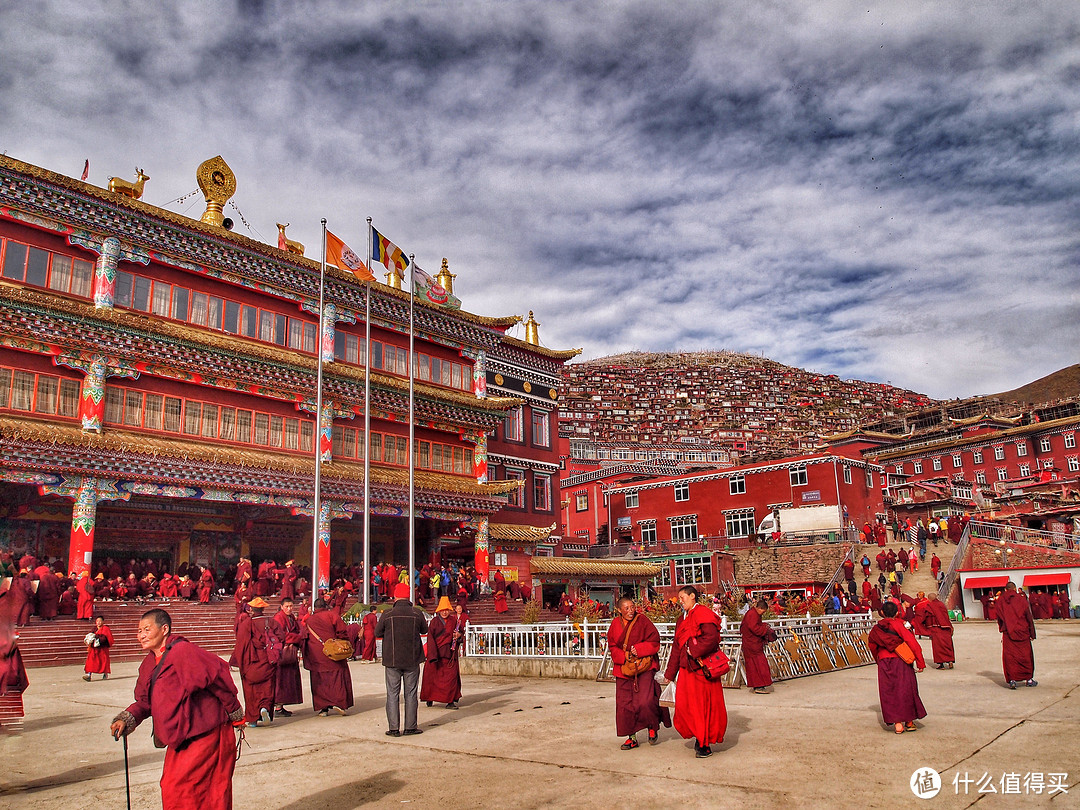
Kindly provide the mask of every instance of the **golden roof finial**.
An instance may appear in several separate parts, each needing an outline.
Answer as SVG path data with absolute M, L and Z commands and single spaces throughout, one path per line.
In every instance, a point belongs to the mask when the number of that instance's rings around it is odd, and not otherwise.
M 402 281 L 402 277 L 397 274 L 396 270 L 392 269 L 384 274 L 386 281 L 386 285 L 394 289 L 403 290 Z
M 525 342 L 531 345 L 540 346 L 538 332 L 539 323 L 535 320 L 533 311 L 529 311 L 528 317 L 525 323 Z
M 197 182 L 204 195 L 207 206 L 201 218 L 202 222 L 221 227 L 224 221 L 223 206 L 236 192 L 236 179 L 234 173 L 219 155 L 203 162 L 197 169 Z
M 450 274 L 448 267 L 448 261 L 446 257 L 443 257 L 440 271 L 437 276 L 437 281 L 449 294 L 453 295 L 453 281 L 456 277 L 456 274 Z

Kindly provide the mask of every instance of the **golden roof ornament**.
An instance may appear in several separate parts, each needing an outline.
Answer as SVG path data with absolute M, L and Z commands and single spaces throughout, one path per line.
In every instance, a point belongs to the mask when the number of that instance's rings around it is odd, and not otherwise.
M 401 290 L 403 289 L 402 282 L 402 277 L 397 273 L 396 269 L 392 269 L 383 275 L 386 279 L 386 285 L 394 289 Z
M 201 218 L 201 222 L 221 227 L 224 221 L 223 207 L 236 192 L 236 177 L 220 155 L 204 161 L 198 168 L 196 174 L 197 183 L 204 195 L 207 206 Z
M 110 177 L 108 187 L 110 191 L 127 196 L 133 199 L 140 199 L 143 193 L 145 182 L 151 178 L 144 173 L 141 168 L 136 167 L 136 181 L 132 183 L 121 178 L 117 177 Z
M 449 294 L 453 295 L 453 281 L 456 277 L 456 274 L 450 274 L 448 267 L 448 260 L 443 256 L 441 268 L 437 276 L 437 281 Z
M 296 240 L 291 240 L 286 237 L 285 231 L 290 225 L 290 223 L 276 223 L 279 232 L 278 243 L 279 248 L 293 254 L 303 256 L 304 254 L 304 245 Z
M 525 323 L 525 342 L 536 347 L 540 345 L 539 341 L 538 332 L 539 323 L 535 320 L 533 311 L 529 311 L 528 317 Z

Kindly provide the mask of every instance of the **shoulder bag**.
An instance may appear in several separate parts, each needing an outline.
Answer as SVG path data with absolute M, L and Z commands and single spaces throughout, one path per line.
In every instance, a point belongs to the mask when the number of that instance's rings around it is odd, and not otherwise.
M 625 629 L 622 646 L 625 656 L 624 662 L 621 666 L 622 674 L 627 677 L 634 677 L 643 672 L 649 671 L 653 665 L 653 656 L 650 655 L 639 657 L 632 652 L 629 648 L 629 642 L 630 632 L 638 617 L 636 616 Z
M 322 644 L 322 652 L 329 660 L 337 662 L 344 661 L 351 658 L 354 654 L 354 649 L 352 645 L 348 640 L 335 638 L 324 641 L 312 630 L 308 627 L 308 631 L 316 640 Z

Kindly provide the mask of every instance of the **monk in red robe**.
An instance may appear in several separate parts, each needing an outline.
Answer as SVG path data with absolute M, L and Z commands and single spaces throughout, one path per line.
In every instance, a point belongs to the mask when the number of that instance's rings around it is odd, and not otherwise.
M 76 587 L 78 596 L 77 611 L 76 615 L 78 619 L 92 620 L 93 616 L 93 605 L 95 595 L 93 585 L 88 571 L 81 571 Z
M 928 598 L 927 605 L 927 614 L 924 623 L 929 633 L 932 644 L 932 656 L 937 669 L 953 668 L 955 660 L 953 641 L 953 635 L 954 629 L 947 608 L 938 598 L 937 594 L 931 593 Z
M 300 623 L 294 613 L 294 601 L 286 596 L 281 601 L 279 612 L 274 616 L 272 627 L 282 645 L 281 655 L 277 664 L 274 697 L 276 704 L 275 713 L 287 717 L 293 713 L 286 709 L 286 705 L 303 703 L 302 680 L 299 665 L 299 649 L 304 636 Z
M 211 594 L 215 584 L 213 574 L 208 566 L 201 573 L 198 586 L 198 601 L 201 603 L 209 603 Z
M 309 671 L 314 712 L 325 717 L 332 710 L 343 717 L 353 705 L 353 693 L 351 675 L 347 661 L 334 661 L 326 657 L 323 651 L 323 642 L 332 639 L 348 639 L 347 629 L 340 616 L 328 608 L 326 601 L 320 598 L 315 601 L 314 612 L 307 617 L 305 627 L 304 667 Z
M 0 697 L 8 697 L 9 701 L 17 703 L 17 716 L 21 717 L 23 713 L 22 694 L 29 685 L 25 668 L 17 645 L 18 637 L 16 631 L 15 616 L 16 606 L 14 593 L 10 590 L 0 591 Z
M 425 661 L 419 699 L 426 702 L 429 707 L 436 702 L 445 703 L 447 709 L 458 709 L 457 702 L 461 696 L 461 681 L 459 665 L 456 650 L 456 620 L 449 598 L 444 595 L 440 599 L 436 609 L 436 614 L 428 623 L 428 639 L 425 648 Z
M 178 597 L 178 592 L 177 579 L 171 574 L 167 572 L 162 575 L 159 592 L 160 596 L 164 599 L 174 598 Z
M 294 599 L 296 595 L 296 582 L 298 578 L 298 571 L 293 558 L 286 562 L 281 582 L 281 589 L 280 594 L 282 598 Z
M 376 649 L 375 628 L 378 621 L 378 617 L 375 607 L 370 607 L 362 620 L 362 660 L 366 662 L 373 662 L 376 658 Z
M 87 636 L 92 636 L 87 644 L 88 651 L 84 669 L 83 680 L 90 682 L 94 673 L 102 674 L 102 680 L 107 679 L 111 673 L 110 662 L 110 649 L 113 644 L 113 637 L 111 631 L 105 624 L 104 618 L 100 616 L 95 616 L 95 630 Z
M 912 608 L 912 617 L 910 620 L 912 631 L 916 636 L 925 637 L 931 636 L 927 623 L 929 607 L 929 602 L 924 592 L 919 592 Z
M 632 599 L 623 596 L 617 603 L 618 617 L 613 620 L 607 632 L 608 647 L 612 658 L 612 671 L 616 681 L 615 710 L 616 734 L 627 737 L 621 748 L 626 751 L 638 747 L 637 732 L 647 729 L 649 744 L 658 744 L 658 732 L 661 722 L 670 728 L 671 724 L 668 710 L 659 706 L 660 687 L 654 676 L 659 666 L 660 637 L 658 630 L 646 615 L 638 613 Z M 624 666 L 636 671 L 626 672 Z
M 141 647 L 149 653 L 140 667 L 134 691 L 135 701 L 113 719 L 110 730 L 115 739 L 129 735 L 146 717 L 152 717 L 154 738 L 167 749 L 160 783 L 163 810 L 232 810 L 232 778 L 235 765 L 236 740 L 234 726 L 242 722 L 243 713 L 228 667 L 223 660 L 181 637 L 172 635 L 170 615 L 160 608 L 145 612 L 139 623 L 138 637 Z
M 727 725 L 727 715 L 722 682 L 708 680 L 702 673 L 697 659 L 709 656 L 720 648 L 719 619 L 709 607 L 697 604 L 698 592 L 693 586 L 685 586 L 679 590 L 677 598 L 685 614 L 676 621 L 675 637 L 664 678 L 669 681 L 677 678 L 676 687 L 674 726 L 684 739 L 695 738 L 695 751 L 698 758 L 711 757 L 711 745 L 723 741 Z
M 882 618 L 868 634 L 868 647 L 878 665 L 878 682 L 879 698 L 884 724 L 893 726 L 896 734 L 917 730 L 914 720 L 926 717 L 927 713 L 919 695 L 916 674 L 926 668 L 919 643 L 898 615 L 899 609 L 895 603 L 886 601 L 881 610 Z M 914 665 L 905 662 L 896 650 L 905 643 L 914 656 Z
M 50 621 L 54 620 L 58 612 L 59 600 L 61 589 L 60 580 L 49 565 L 40 565 L 34 571 L 33 575 L 38 581 L 36 594 L 37 614 L 41 619 Z
M 1011 581 L 1006 584 L 1004 592 L 995 600 L 997 624 L 1002 635 L 1003 655 L 1003 672 L 1009 689 L 1015 689 L 1018 681 L 1025 681 L 1028 686 L 1036 686 L 1038 682 L 1033 679 L 1034 671 L 1034 659 L 1031 641 L 1036 638 L 1036 630 L 1027 599 L 1016 590 L 1016 585 Z
M 761 619 L 768 606 L 768 602 L 762 597 L 755 606 L 751 606 L 743 617 L 740 627 L 741 642 L 747 686 L 757 694 L 767 694 L 773 682 L 767 657 L 764 652 L 765 646 L 770 642 L 776 640 L 776 634 L 769 625 Z
M 240 672 L 244 696 L 245 712 L 244 720 L 249 727 L 257 727 L 260 720 L 264 723 L 272 722 L 274 706 L 274 689 L 276 677 L 276 661 L 270 660 L 274 648 L 267 635 L 274 632 L 268 624 L 269 620 L 262 612 L 269 604 L 259 596 L 250 601 L 248 605 L 250 612 L 241 614 L 236 623 L 236 638 L 233 657 Z

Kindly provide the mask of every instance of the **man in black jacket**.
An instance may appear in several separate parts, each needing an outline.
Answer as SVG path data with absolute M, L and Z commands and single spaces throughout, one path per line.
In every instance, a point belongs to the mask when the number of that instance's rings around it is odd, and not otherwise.
M 383 640 L 382 652 L 386 689 L 386 712 L 388 720 L 387 736 L 413 735 L 423 733 L 417 726 L 419 676 L 421 663 L 425 657 L 421 637 L 428 629 L 423 612 L 409 601 L 409 584 L 401 583 L 396 586 L 394 593 L 395 601 L 391 610 L 382 613 L 375 630 L 375 636 Z M 399 698 L 401 690 L 404 680 L 405 728 L 400 730 Z

